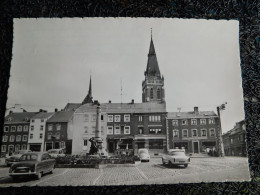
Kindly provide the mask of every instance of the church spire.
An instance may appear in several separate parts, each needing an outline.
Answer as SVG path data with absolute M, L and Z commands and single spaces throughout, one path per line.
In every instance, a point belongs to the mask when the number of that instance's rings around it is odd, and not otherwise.
M 152 28 L 151 31 L 151 38 L 149 51 L 148 58 L 147 67 L 145 72 L 145 76 L 154 76 L 161 77 L 160 70 L 159 71 L 159 66 L 158 64 L 156 55 L 153 41 L 152 36 Z
M 91 78 L 91 74 L 90 77 L 89 89 L 88 93 L 86 97 L 83 101 L 82 104 L 90 103 L 94 103 L 93 102 L 92 98 L 93 100 L 92 93 L 92 87 Z

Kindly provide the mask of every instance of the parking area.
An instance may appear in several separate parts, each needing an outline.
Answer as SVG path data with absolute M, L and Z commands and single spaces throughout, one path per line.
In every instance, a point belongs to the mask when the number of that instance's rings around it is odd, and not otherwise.
M 22 185 L 31 186 L 46 186 L 69 185 L 75 186 L 80 185 L 129 185 L 152 184 L 158 184 L 202 182 L 237 181 L 249 181 L 249 176 L 247 158 L 237 157 L 227 157 L 219 158 L 215 158 L 192 158 L 189 166 L 185 169 L 183 166 L 171 167 L 162 164 L 161 158 L 153 158 L 148 162 L 144 162 L 135 167 L 130 167 L 120 166 L 116 167 L 110 166 L 102 169 L 84 168 L 56 168 L 53 174 L 44 175 L 40 180 L 35 180 L 31 178 L 26 178 L 14 183 L 8 175 L 8 168 L 4 167 L 0 168 L 0 187 L 9 186 L 24 186 Z

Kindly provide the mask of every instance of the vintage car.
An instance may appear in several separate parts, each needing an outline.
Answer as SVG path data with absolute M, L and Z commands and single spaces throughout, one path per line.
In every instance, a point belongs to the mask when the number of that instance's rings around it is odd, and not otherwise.
M 9 175 L 14 179 L 12 180 L 16 180 L 20 177 L 25 176 L 36 176 L 37 180 L 41 178 L 43 174 L 48 173 L 52 173 L 54 169 L 55 165 L 55 160 L 50 158 L 50 155 L 46 152 L 30 152 L 22 155 L 19 162 L 12 164 L 12 165 L 9 170 Z
M 139 149 L 138 152 L 138 157 L 139 157 L 141 162 L 145 161 L 149 162 L 150 161 L 150 157 L 149 153 L 147 149 Z
M 187 167 L 190 162 L 190 157 L 187 157 L 185 154 L 185 150 L 181 149 L 172 149 L 168 151 L 168 154 L 163 156 L 162 159 L 162 163 L 164 164 L 168 164 L 170 167 L 174 165 L 184 165 L 184 167 Z
M 64 157 L 65 157 L 64 149 L 52 149 L 48 150 L 48 152 L 51 157 L 51 158 Z
M 14 162 L 18 162 L 21 156 L 26 153 L 28 152 L 32 152 L 29 150 L 19 150 L 13 153 L 13 154 L 5 159 L 5 163 L 7 166 L 11 166 Z

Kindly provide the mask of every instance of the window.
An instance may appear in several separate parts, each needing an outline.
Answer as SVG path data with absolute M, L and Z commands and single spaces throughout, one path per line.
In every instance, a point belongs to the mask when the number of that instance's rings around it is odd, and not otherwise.
M 113 115 L 108 115 L 108 122 L 113 122 Z
M 243 135 L 240 135 L 240 141 L 244 141 L 244 139 Z
M 84 133 L 88 133 L 88 126 L 84 126 Z
M 113 134 L 113 126 L 108 126 L 107 129 L 107 134 L 111 134 L 109 135 Z
M 209 120 L 209 124 L 215 124 L 215 122 L 214 118 L 210 118 Z
M 115 115 L 115 122 L 120 122 L 120 115 Z
M 15 132 L 16 130 L 16 126 L 12 126 L 11 128 L 11 132 Z
M 210 129 L 210 136 L 213 137 L 215 136 L 215 129 Z
M 139 116 L 139 121 L 142 121 L 143 119 L 143 117 L 141 116 Z
M 130 122 L 130 115 L 128 114 L 129 115 L 124 115 L 124 122 Z
M 4 128 L 4 132 L 9 132 L 9 126 L 5 126 Z
M 33 119 L 30 121 L 33 123 L 36 121 Z
M 83 141 L 84 143 L 83 142 L 84 146 L 87 146 L 87 140 L 84 139 Z
M 16 141 L 19 142 L 21 141 L 21 135 L 17 135 L 16 137 Z
M 7 142 L 8 140 L 8 135 L 7 137 L 6 135 L 2 137 L 3 142 Z
M 42 131 L 43 131 L 44 126 L 42 124 L 40 127 L 41 132 Z
M 15 147 L 15 151 L 21 150 L 20 149 L 20 145 L 16 145 Z
M 101 126 L 101 134 L 104 134 L 104 128 L 105 127 Z
M 8 148 L 8 152 L 10 153 L 11 151 L 12 153 L 14 149 L 14 145 L 9 145 Z
M 130 126 L 125 126 L 124 129 L 124 134 L 130 134 Z
M 92 117 L 92 121 L 95 122 L 96 120 L 96 116 L 97 118 L 96 114 L 93 114 Z
M 206 119 L 200 119 L 200 124 L 206 124 Z
M 10 142 L 14 142 L 15 138 L 14 134 L 13 136 L 12 134 L 9 139 Z
M 65 148 L 65 142 L 60 142 L 60 148 Z
M 28 147 L 24 144 L 23 146 L 22 144 L 22 150 L 26 150 L 27 148 Z
M 207 133 L 206 129 L 202 129 L 201 132 L 201 136 L 203 137 L 207 136 L 207 135 L 206 131 Z
M 160 134 L 161 133 L 161 129 L 149 129 L 149 133 L 154 134 Z
M 49 140 L 51 140 L 52 134 L 48 133 L 47 138 Z
M 60 124 L 56 124 L 56 129 L 57 131 L 61 130 L 61 125 Z
M 143 127 L 138 127 L 138 132 L 139 134 L 143 134 Z
M 231 144 L 233 144 L 233 138 L 231 138 L 230 142 L 231 140 Z
M 33 139 L 33 134 L 30 134 L 30 139 Z
M 24 131 L 28 131 L 28 126 L 26 124 L 24 127 Z
M 157 90 L 157 99 L 161 99 L 161 92 L 159 87 Z
M 53 130 L 53 126 L 51 125 L 52 124 L 48 125 L 48 131 L 52 131 Z
M 153 88 L 151 88 L 150 91 L 150 98 L 153 99 Z
M 43 134 L 41 132 L 39 135 L 39 139 L 42 139 L 43 138 Z
M 172 124 L 173 126 L 177 126 L 178 124 L 178 120 L 172 120 Z
M 197 125 L 197 119 L 191 119 L 191 125 Z
M 56 133 L 56 137 L 55 135 L 56 139 L 60 139 L 60 133 Z
M 185 119 L 186 120 L 182 120 L 182 125 L 187 125 L 188 123 L 189 122 Z
M 88 122 L 89 120 L 89 115 L 87 114 L 85 114 L 84 117 L 85 120 L 83 121 Z
M 160 122 L 161 120 L 161 116 L 160 115 L 158 116 L 149 116 L 149 121 L 152 122 Z
M 1 148 L 1 152 L 6 152 L 6 145 L 2 145 Z
M 173 130 L 173 138 L 178 138 L 179 136 L 179 130 Z
M 22 131 L 22 126 L 18 126 L 17 131 L 20 132 Z
M 182 137 L 188 137 L 188 130 L 187 129 L 183 129 L 182 132 Z
M 193 129 L 192 132 L 192 136 L 194 137 L 199 136 L 197 134 L 197 130 L 195 129 Z
M 12 121 L 12 117 L 10 117 L 6 120 L 11 121 Z
M 41 122 L 44 122 L 44 119 L 41 119 Z
M 96 127 L 94 126 L 92 126 L 92 133 L 95 133 Z
M 115 134 L 120 134 L 120 126 L 115 126 Z
M 32 124 L 31 129 L 32 132 L 34 130 L 34 126 Z
M 104 115 L 101 115 L 101 121 L 105 120 L 104 119 Z
M 27 135 L 23 135 L 22 141 L 27 141 Z

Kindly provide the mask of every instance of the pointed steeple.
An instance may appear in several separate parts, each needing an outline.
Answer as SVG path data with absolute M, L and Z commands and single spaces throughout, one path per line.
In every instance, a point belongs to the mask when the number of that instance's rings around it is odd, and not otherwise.
M 90 76 L 89 90 L 88 93 L 86 97 L 83 101 L 82 104 L 91 103 L 93 103 L 92 90 L 91 75 Z
M 149 51 L 148 58 L 147 67 L 145 72 L 145 76 L 154 76 L 161 77 L 160 70 L 159 71 L 159 66 L 158 64 L 156 55 L 153 41 L 152 36 L 152 30 L 151 33 L 151 38 Z

